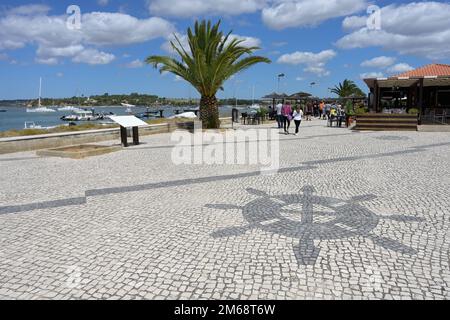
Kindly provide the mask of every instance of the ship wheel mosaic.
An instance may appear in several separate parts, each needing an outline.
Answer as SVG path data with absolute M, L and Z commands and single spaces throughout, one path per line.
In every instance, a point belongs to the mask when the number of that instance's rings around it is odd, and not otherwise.
M 247 192 L 259 198 L 242 207 L 230 205 L 208 205 L 207 207 L 221 210 L 240 209 L 248 225 L 240 227 L 234 227 L 217 230 L 211 235 L 215 238 L 225 238 L 239 236 L 253 229 L 258 229 L 292 238 L 299 240 L 299 244 L 293 248 L 299 265 L 315 265 L 321 249 L 315 246 L 314 240 L 332 240 L 364 236 L 383 248 L 405 254 L 413 255 L 417 252 L 412 248 L 392 239 L 381 237 L 372 233 L 382 219 L 388 219 L 401 222 L 418 222 L 424 220 L 413 217 L 397 215 L 391 216 L 380 216 L 365 208 L 362 203 L 377 198 L 373 195 L 358 196 L 345 201 L 340 199 L 318 196 L 313 186 L 305 186 L 300 194 L 282 195 L 272 196 L 262 191 L 247 188 Z

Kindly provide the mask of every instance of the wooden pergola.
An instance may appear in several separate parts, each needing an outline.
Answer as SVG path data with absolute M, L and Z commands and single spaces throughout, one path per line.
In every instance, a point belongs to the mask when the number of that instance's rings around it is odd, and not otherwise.
M 279 94 L 275 92 L 272 93 L 267 95 L 263 97 L 263 99 L 270 100 L 272 100 L 272 107 L 274 111 L 276 105 L 276 101 L 282 100 L 283 102 L 289 97 L 287 94 L 283 93 Z

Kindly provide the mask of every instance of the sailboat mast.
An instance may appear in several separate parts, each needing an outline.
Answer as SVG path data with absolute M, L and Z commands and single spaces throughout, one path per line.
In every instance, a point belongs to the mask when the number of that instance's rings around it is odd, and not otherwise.
M 252 105 L 256 104 L 255 103 L 255 85 L 253 85 L 252 90 Z
M 42 77 L 40 77 L 39 93 L 39 99 L 38 106 L 41 107 L 41 103 L 42 87 Z

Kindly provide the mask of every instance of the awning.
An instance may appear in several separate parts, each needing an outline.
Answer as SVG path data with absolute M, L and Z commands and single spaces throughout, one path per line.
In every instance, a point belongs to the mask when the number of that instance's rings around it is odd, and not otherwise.
M 363 79 L 370 89 L 375 87 L 375 82 L 377 82 L 380 88 L 387 88 L 398 87 L 407 88 L 417 84 L 423 79 L 424 83 L 424 87 L 445 86 L 450 86 L 450 77 L 433 77 L 415 78 L 411 78 L 407 77 L 403 78 L 399 77 L 400 78 L 383 78 Z

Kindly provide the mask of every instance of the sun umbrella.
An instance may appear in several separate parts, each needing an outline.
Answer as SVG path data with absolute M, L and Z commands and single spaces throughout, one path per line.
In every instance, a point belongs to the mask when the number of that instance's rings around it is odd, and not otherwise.
M 274 99 L 278 100 L 281 99 L 285 99 L 289 97 L 287 94 L 283 93 L 279 94 L 275 92 L 272 93 L 267 95 L 262 98 L 265 99 Z
M 289 99 L 298 100 L 304 99 L 312 96 L 311 94 L 304 92 L 299 92 L 294 94 L 290 96 L 289 95 Z

